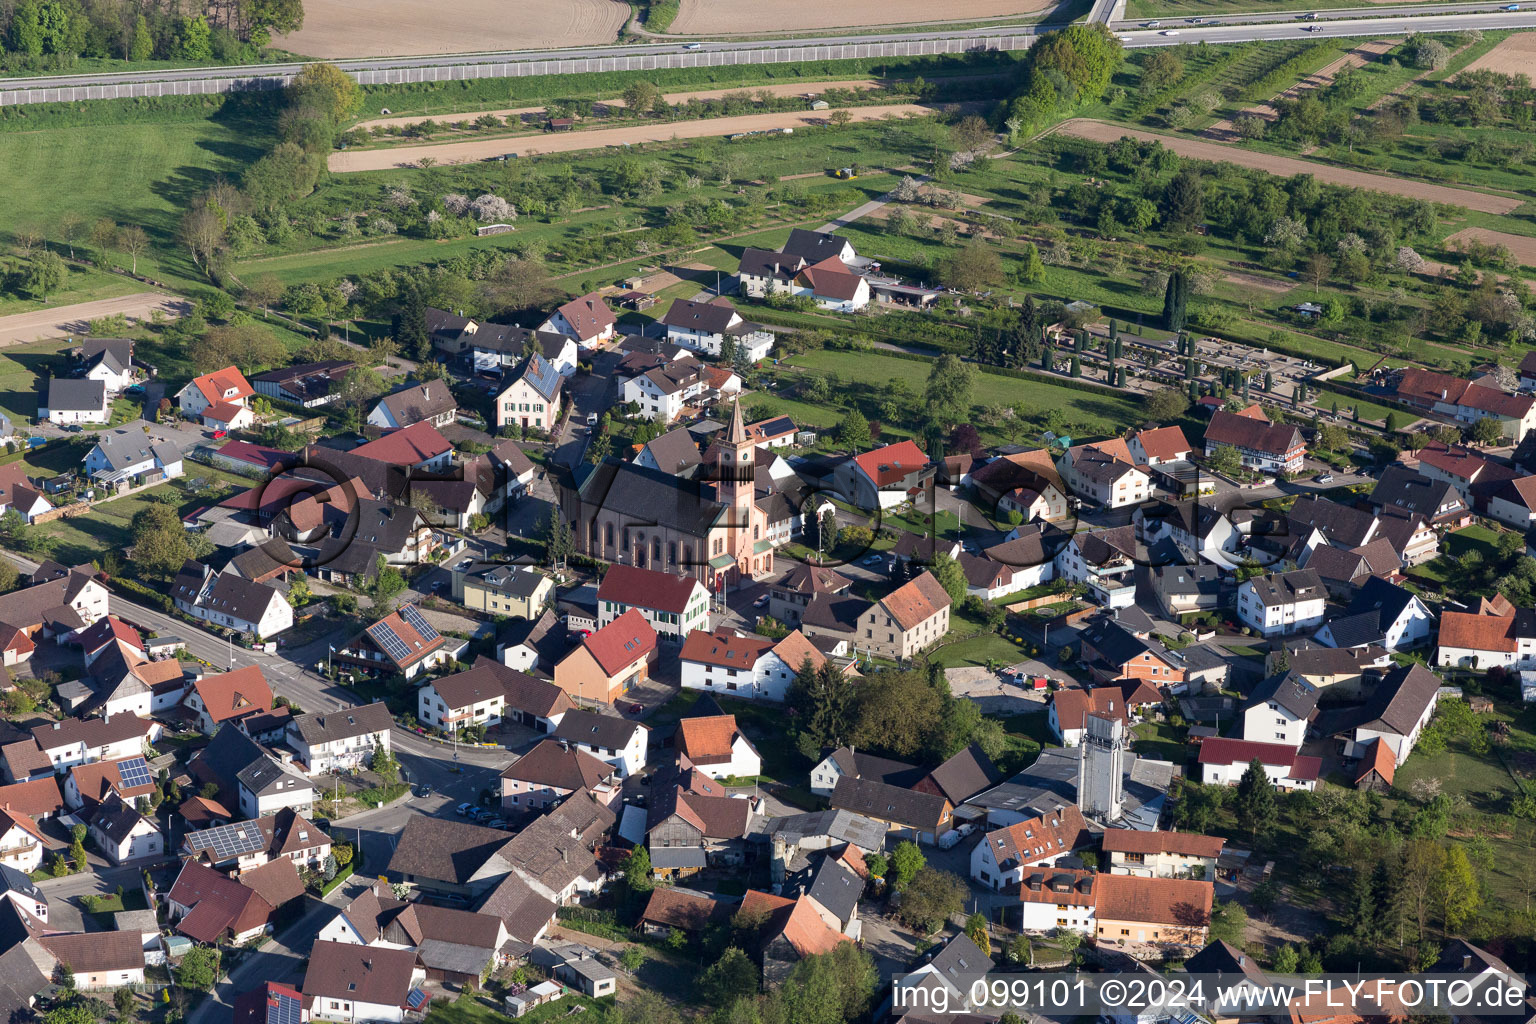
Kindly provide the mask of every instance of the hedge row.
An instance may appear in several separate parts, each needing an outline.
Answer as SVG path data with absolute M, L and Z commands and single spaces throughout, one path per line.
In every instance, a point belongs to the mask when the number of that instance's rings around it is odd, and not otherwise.
M 1309 47 L 1288 61 L 1273 69 L 1262 78 L 1248 85 L 1242 93 L 1242 101 L 1249 102 L 1269 99 L 1296 80 L 1305 72 L 1314 70 L 1322 56 L 1339 51 L 1338 41 L 1323 41 Z
M 1132 397 L 1128 392 L 1096 383 L 1035 370 L 1008 368 L 980 362 L 967 358 L 967 362 L 983 373 L 999 376 L 1042 383 L 1106 397 L 1125 399 Z M 932 361 L 933 357 L 911 352 L 878 350 L 880 356 L 924 362 Z

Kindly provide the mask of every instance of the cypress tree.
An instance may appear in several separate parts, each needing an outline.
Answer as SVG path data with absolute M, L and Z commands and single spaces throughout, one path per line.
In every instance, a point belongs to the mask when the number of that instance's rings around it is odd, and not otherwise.
M 1164 329 L 1171 331 L 1183 331 L 1186 320 L 1189 285 L 1185 273 L 1181 270 L 1175 270 L 1170 274 L 1165 295 L 1163 314 Z

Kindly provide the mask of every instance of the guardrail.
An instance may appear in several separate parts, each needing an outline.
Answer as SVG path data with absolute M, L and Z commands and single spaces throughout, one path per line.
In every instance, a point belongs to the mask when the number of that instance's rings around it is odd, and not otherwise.
M 574 58 L 543 58 L 347 71 L 361 85 L 391 85 L 534 76 L 876 58 L 884 58 L 1027 49 L 1036 37 L 1032 31 L 990 36 L 970 36 L 811 45 L 787 45 L 707 51 L 687 51 Z M 251 75 L 211 74 L 207 77 L 0 90 L 0 105 L 9 105 L 208 94 L 274 89 L 287 85 L 296 71 L 285 71 Z

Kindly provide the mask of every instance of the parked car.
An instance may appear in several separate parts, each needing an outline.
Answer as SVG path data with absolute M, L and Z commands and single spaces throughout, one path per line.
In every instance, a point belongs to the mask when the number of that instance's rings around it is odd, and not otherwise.
M 1315 479 L 1318 484 L 1330 484 L 1334 482 L 1335 478 L 1333 474 L 1329 473 L 1324 473 L 1319 475 Z
M 504 828 L 507 824 L 505 820 L 499 817 L 493 817 L 481 823 L 486 827 L 498 829 Z
M 754 601 L 752 606 L 755 608 L 761 608 L 767 605 L 770 597 L 766 594 L 760 596 Z
M 473 805 L 467 802 L 462 802 L 455 809 L 455 813 L 459 816 L 470 816 L 471 812 L 476 809 Z
M 874 566 L 880 564 L 882 557 L 878 555 L 872 555 L 867 557 L 863 560 L 862 564 L 866 566 Z
M 221 439 L 227 437 L 227 431 L 223 429 L 218 429 L 213 432 L 212 437 L 214 439 Z

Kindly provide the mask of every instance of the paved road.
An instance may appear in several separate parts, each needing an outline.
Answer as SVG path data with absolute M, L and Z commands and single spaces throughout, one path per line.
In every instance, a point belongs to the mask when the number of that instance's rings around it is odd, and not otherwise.
M 183 299 L 157 292 L 141 292 L 114 298 L 61 306 L 0 317 L 0 346 L 84 333 L 90 320 L 120 314 L 139 320 L 147 320 L 152 310 L 159 309 L 168 317 L 182 317 L 190 308 L 190 303 Z
M 795 60 L 782 52 L 820 47 L 866 47 L 915 45 L 923 52 L 993 49 L 1006 46 L 1020 48 L 1049 28 L 992 26 L 913 33 L 844 33 L 775 40 L 700 42 L 686 54 L 688 65 L 707 66 L 741 61 L 740 51 L 781 51 L 771 60 Z M 605 70 L 583 62 L 654 56 L 667 58 L 669 66 L 678 63 L 679 42 L 634 45 L 613 45 L 537 51 L 503 51 L 335 61 L 338 68 L 371 82 L 379 73 L 398 72 L 447 70 L 446 79 L 479 77 L 484 65 L 535 62 L 568 62 L 570 71 Z M 297 72 L 301 62 L 219 68 L 189 68 L 0 79 L 0 93 L 25 91 L 161 83 L 172 93 L 220 92 L 235 83 L 254 88 L 276 85 Z M 1317 22 L 1315 36 L 1348 35 L 1404 35 L 1418 31 L 1432 32 L 1536 27 L 1536 11 L 1506 12 L 1480 3 L 1469 10 L 1460 4 L 1436 15 L 1381 17 L 1382 11 L 1371 7 L 1329 12 L 1326 20 Z M 1130 31 L 1121 36 L 1129 46 L 1158 46 L 1189 42 L 1233 42 L 1296 37 L 1296 24 L 1213 24 L 1183 25 L 1175 38 L 1152 31 Z M 1114 4 L 1100 3 L 1093 9 L 1099 19 L 1113 18 Z M 14 102 L 36 102 L 22 94 Z M 1395 6 L 1384 10 L 1396 12 L 1406 9 Z
M 1314 11 L 1302 5 L 1290 11 L 1265 12 L 1253 12 L 1203 17 L 1198 24 L 1209 26 L 1282 22 L 1294 22 L 1308 14 L 1313 14 L 1318 22 L 1346 20 L 1416 17 L 1422 15 L 1446 15 L 1488 13 L 1503 13 L 1504 3 L 1476 3 L 1448 4 L 1426 3 Z M 1162 16 L 1160 28 L 1182 28 L 1196 23 L 1189 17 L 1178 15 Z M 1142 19 L 1133 21 L 1112 20 L 1111 26 L 1117 30 L 1144 27 L 1156 19 Z

